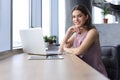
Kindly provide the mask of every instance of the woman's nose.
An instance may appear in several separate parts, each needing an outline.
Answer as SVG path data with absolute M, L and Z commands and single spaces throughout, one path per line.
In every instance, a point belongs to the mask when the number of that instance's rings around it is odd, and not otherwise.
M 76 17 L 75 20 L 78 21 L 78 17 Z

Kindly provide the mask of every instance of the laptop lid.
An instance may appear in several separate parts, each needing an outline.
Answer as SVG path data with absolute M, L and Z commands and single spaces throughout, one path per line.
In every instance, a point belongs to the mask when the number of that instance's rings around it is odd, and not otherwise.
M 62 52 L 54 51 L 46 51 L 45 43 L 43 37 L 42 29 L 40 27 L 38 28 L 32 28 L 21 30 L 20 31 L 20 35 L 22 43 L 23 51 L 26 53 L 32 54 L 45 55 L 51 55 L 62 54 Z
M 45 45 L 43 37 L 42 29 L 40 28 L 30 28 L 28 29 L 20 30 L 20 35 L 22 43 L 23 51 L 26 53 L 37 54 L 41 54 L 46 55 Z

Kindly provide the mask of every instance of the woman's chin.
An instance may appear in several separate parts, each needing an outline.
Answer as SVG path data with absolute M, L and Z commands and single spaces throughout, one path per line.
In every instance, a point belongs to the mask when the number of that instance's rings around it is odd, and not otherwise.
M 82 33 L 77 31 L 77 32 L 75 33 L 80 34 Z

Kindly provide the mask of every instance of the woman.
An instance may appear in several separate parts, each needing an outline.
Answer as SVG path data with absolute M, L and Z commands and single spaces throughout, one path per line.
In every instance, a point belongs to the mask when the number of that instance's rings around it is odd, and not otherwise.
M 73 25 L 71 27 L 70 26 L 66 32 L 65 36 L 61 44 L 60 45 L 59 50 L 62 51 L 63 51 L 74 54 L 76 55 L 88 64 L 106 76 L 107 76 L 107 74 L 104 66 L 101 59 L 101 51 L 99 41 L 99 35 L 96 29 L 92 24 L 91 18 L 90 14 L 88 10 L 85 6 L 81 5 L 78 5 L 74 7 L 72 11 L 72 17 Z

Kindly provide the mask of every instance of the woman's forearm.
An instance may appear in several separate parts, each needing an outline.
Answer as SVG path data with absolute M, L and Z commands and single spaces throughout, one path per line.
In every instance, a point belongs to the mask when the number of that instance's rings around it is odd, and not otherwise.
M 68 38 L 66 36 L 60 44 L 59 51 L 64 51 L 64 45 L 66 47 L 70 47 L 70 43 L 68 42 Z
M 63 38 L 63 43 L 66 44 L 68 43 L 68 39 L 70 38 L 70 32 L 66 32 L 64 39 Z
M 64 50 L 65 52 L 73 54 L 78 55 L 80 54 L 78 50 L 78 48 L 68 48 L 64 47 Z
M 66 48 L 71 47 L 71 45 L 73 41 L 73 36 L 72 38 L 73 33 L 72 35 L 73 31 L 72 32 L 73 28 L 74 27 L 70 27 L 67 31 L 64 37 L 62 43 L 61 41 L 59 50 L 62 51 L 64 50 L 64 47 L 68 47 Z

